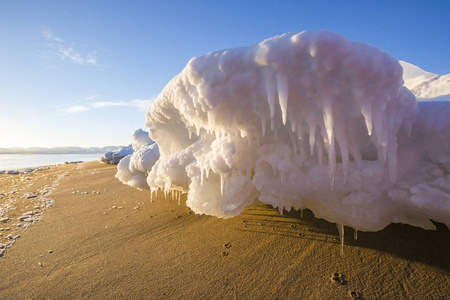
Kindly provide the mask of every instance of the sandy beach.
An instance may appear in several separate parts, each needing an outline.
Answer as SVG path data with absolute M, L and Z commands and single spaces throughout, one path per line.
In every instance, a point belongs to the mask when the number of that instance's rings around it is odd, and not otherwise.
M 0 239 L 4 252 L 1 261 L 0 299 L 351 299 L 350 291 L 358 292 L 359 299 L 450 299 L 450 231 L 443 224 L 436 224 L 438 230 L 428 231 L 407 225 L 393 224 L 377 233 L 359 232 L 355 241 L 353 229 L 345 228 L 344 256 L 340 256 L 340 243 L 336 225 L 314 217 L 310 211 L 286 213 L 282 216 L 269 205 L 261 205 L 248 208 L 239 216 L 226 220 L 195 214 L 185 205 L 186 195 L 182 195 L 181 202 L 167 198 L 161 192 L 151 203 L 149 191 L 140 191 L 122 184 L 115 178 L 116 166 L 92 162 L 80 164 L 54 166 L 49 169 L 21 175 L 0 174 L 0 203 L 4 216 L 0 216 Z M 333 273 L 340 273 L 340 284 L 330 278 Z

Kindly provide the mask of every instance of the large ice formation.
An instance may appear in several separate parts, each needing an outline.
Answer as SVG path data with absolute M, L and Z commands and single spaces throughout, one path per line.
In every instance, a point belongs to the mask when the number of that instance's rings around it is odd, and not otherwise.
M 270 204 L 280 210 L 309 208 L 319 218 L 365 231 L 378 231 L 392 222 L 405 223 L 428 229 L 435 228 L 430 219 L 450 225 L 450 147 L 450 106 L 447 102 L 418 104 L 413 94 L 403 85 L 401 64 L 391 56 L 367 44 L 351 41 L 340 35 L 325 31 L 280 35 L 249 47 L 224 50 L 193 58 L 181 72 L 167 84 L 145 116 L 150 137 L 157 143 L 141 157 L 150 156 L 148 164 L 132 167 L 135 180 L 127 183 L 143 188 L 143 176 L 152 191 L 159 189 L 188 194 L 187 205 L 196 212 L 224 218 L 238 215 L 246 207 L 258 201 Z M 119 164 L 118 174 L 135 164 L 132 156 Z

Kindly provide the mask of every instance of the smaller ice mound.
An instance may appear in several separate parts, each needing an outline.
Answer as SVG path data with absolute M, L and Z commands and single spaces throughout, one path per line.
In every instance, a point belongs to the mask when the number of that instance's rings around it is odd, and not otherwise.
M 126 156 L 131 154 L 136 151 L 140 150 L 140 149 L 153 143 L 153 140 L 149 137 L 148 132 L 141 129 L 139 129 L 134 132 L 133 136 L 133 140 L 132 144 L 126 147 L 122 147 L 114 151 L 107 152 L 104 156 L 100 158 L 100 161 L 111 164 L 117 164 Z
M 147 177 L 149 172 L 158 159 L 159 157 L 159 150 L 158 145 L 149 138 L 148 133 L 140 129 L 133 134 L 133 140 L 132 144 L 134 149 L 133 153 L 126 156 L 118 163 L 118 169 L 116 177 L 123 183 L 139 189 L 149 189 L 147 182 Z
M 121 147 L 116 150 L 105 153 L 100 159 L 100 161 L 105 163 L 112 164 L 117 164 L 119 163 L 121 159 L 130 154 L 134 152 L 133 151 L 132 145 L 128 145 L 130 146 Z

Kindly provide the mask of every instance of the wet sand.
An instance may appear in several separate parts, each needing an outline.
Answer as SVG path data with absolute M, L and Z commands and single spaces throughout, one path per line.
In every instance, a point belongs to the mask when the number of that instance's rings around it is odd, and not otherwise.
M 348 291 L 357 291 L 362 299 L 450 299 L 450 232 L 443 224 L 437 224 L 437 231 L 428 231 L 406 225 L 393 224 L 382 231 L 374 233 L 359 232 L 356 241 L 352 229 L 346 227 L 344 255 L 340 256 L 340 244 L 336 225 L 314 217 L 310 211 L 304 211 L 302 219 L 299 212 L 280 214 L 268 205 L 261 205 L 249 208 L 237 217 L 225 220 L 195 214 L 185 206 L 186 195 L 182 196 L 180 206 L 176 200 L 165 199 L 162 193 L 151 203 L 149 191 L 140 191 L 122 184 L 115 178 L 116 166 L 91 162 L 83 164 L 55 166 L 49 169 L 23 175 L 0 174 L 0 204 L 10 203 L 10 208 L 5 213 L 10 219 L 0 223 L 0 228 L 10 228 L 1 232 L 0 245 L 18 236 L 0 259 L 0 299 L 230 299 L 352 299 Z M 26 228 L 27 221 L 17 221 L 21 214 L 34 210 L 41 220 Z M 342 284 L 329 279 L 334 272 L 342 274 Z M 42 198 L 54 200 L 52 207 L 44 207 Z M 41 193 L 47 185 L 47 193 Z

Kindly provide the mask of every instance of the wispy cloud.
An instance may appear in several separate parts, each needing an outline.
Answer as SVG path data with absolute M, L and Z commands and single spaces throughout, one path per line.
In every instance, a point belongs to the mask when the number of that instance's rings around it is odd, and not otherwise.
M 154 100 L 152 99 L 145 100 L 143 99 L 137 99 L 129 101 L 104 101 L 94 102 L 83 105 L 79 105 L 73 106 L 66 108 L 61 109 L 62 112 L 68 114 L 73 113 L 77 113 L 91 110 L 95 109 L 99 109 L 109 107 L 120 106 L 127 107 L 136 108 L 140 111 L 146 111 L 150 107 Z
M 58 37 L 54 36 L 52 32 L 47 28 L 43 31 L 43 37 L 49 40 L 52 40 L 58 42 L 64 42 L 64 40 Z
M 97 94 L 96 95 L 92 95 L 85 98 L 84 100 L 86 101 L 90 101 L 95 99 L 101 96 Z
M 74 106 L 67 108 L 63 109 L 63 112 L 68 113 L 75 113 L 84 111 L 88 111 L 89 109 L 88 107 L 81 105 L 76 105 L 78 106 Z
M 78 50 L 75 49 L 73 43 L 69 44 L 61 38 L 54 35 L 48 28 L 47 28 L 43 31 L 42 36 L 49 42 L 48 45 L 52 54 L 58 57 L 63 60 L 67 59 L 77 64 L 82 65 L 93 65 L 93 66 L 97 65 L 97 60 L 95 51 L 85 54 L 81 54 Z

